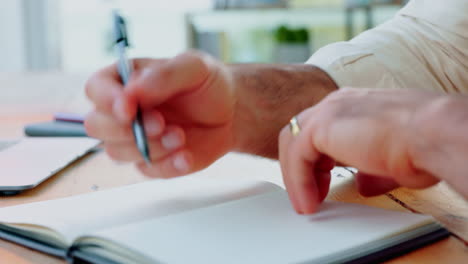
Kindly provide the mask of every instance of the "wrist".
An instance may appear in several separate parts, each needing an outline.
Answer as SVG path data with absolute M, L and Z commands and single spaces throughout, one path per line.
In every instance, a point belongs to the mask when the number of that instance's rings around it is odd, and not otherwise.
M 314 105 L 331 92 L 337 89 L 336 84 L 325 72 L 315 66 L 307 65 L 231 65 L 230 68 L 233 73 L 235 86 L 234 93 L 236 99 L 233 126 L 234 145 L 232 150 L 249 153 L 271 158 L 277 158 L 278 152 L 278 136 L 281 129 L 288 123 L 290 118 L 305 109 Z

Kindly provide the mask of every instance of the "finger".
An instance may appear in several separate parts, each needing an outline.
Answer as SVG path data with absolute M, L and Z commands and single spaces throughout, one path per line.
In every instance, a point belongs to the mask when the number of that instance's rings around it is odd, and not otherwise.
M 331 180 L 331 171 L 335 166 L 335 161 L 329 157 L 325 155 L 322 154 L 317 162 L 315 169 L 316 178 L 319 192 L 319 201 L 320 203 L 325 199 L 328 194 Z
M 358 172 L 355 177 L 356 181 L 357 188 L 360 194 L 367 197 L 371 196 L 375 196 L 387 193 L 388 192 L 401 186 L 394 180 L 390 178 L 387 178 L 370 175 L 362 172 Z
M 117 96 L 114 100 L 112 108 L 112 113 L 119 122 L 123 124 L 126 124 L 134 120 L 137 112 L 138 107 L 137 103 L 137 99 L 133 96 L 125 94 L 122 94 Z
M 129 85 L 129 91 L 139 99 L 139 103 L 144 107 L 157 105 L 167 100 L 176 95 L 188 92 L 202 85 L 208 78 L 210 74 L 210 61 L 207 57 L 195 52 L 187 52 L 163 63 L 154 63 L 141 70 L 141 73 Z
M 90 77 L 85 86 L 86 95 L 92 102 L 97 110 L 110 114 L 113 112 L 113 105 L 116 98 L 123 95 L 123 86 L 121 83 L 120 78 L 118 74 L 116 64 L 110 65 L 97 72 Z
M 85 86 L 85 91 L 87 96 L 92 102 L 98 110 L 109 114 L 116 113 L 118 117 L 125 121 L 130 119 L 134 114 L 136 107 L 128 102 L 125 98 L 124 91 L 125 90 L 118 72 L 116 62 L 96 72 L 90 77 Z M 134 78 L 139 75 L 139 71 L 152 63 L 156 63 L 165 61 L 167 60 L 139 59 L 132 60 L 132 65 L 134 68 L 134 72 L 131 77 Z
M 186 141 L 184 132 L 181 127 L 172 126 L 168 126 L 162 137 L 157 139 L 153 139 L 148 141 L 151 158 L 151 160 L 155 161 L 160 159 L 171 154 L 172 152 L 176 151 L 184 146 Z M 105 143 L 105 148 L 108 155 L 113 159 L 118 161 L 131 162 L 143 162 L 144 160 L 137 147 L 133 140 L 128 142 L 119 142 Z
M 319 158 L 320 154 L 312 149 L 314 146 L 307 146 L 308 150 L 307 149 L 308 154 L 304 153 L 305 148 L 300 146 L 300 138 L 297 138 L 297 142 L 293 139 L 288 151 L 289 166 L 286 170 L 286 176 L 291 180 L 297 195 L 302 213 L 307 214 L 313 213 L 317 211 L 320 200 L 320 193 L 317 178 L 318 176 L 315 170 L 315 165 Z
M 136 97 L 131 93 L 126 92 L 129 88 L 124 88 L 123 94 L 115 98 L 112 109 L 114 114 L 122 123 L 126 123 L 134 120 L 138 107 L 138 101 Z M 161 64 L 167 61 L 166 59 L 146 59 L 143 58 L 139 59 L 133 59 L 132 62 L 133 69 L 132 80 L 138 79 L 138 76 L 145 70 L 148 65 L 155 64 Z
M 138 169 L 145 175 L 149 177 L 156 178 L 170 178 L 185 175 L 191 172 L 193 167 L 194 162 L 193 155 L 189 151 L 185 149 L 181 149 L 159 160 L 152 162 L 150 166 L 143 162 L 139 162 L 137 165 Z
M 282 130 L 280 141 L 280 160 L 283 173 L 283 178 L 286 186 L 291 193 L 292 198 L 291 201 L 298 204 L 294 206 L 298 213 L 309 214 L 315 212 L 318 208 L 318 206 L 328 191 L 320 191 L 319 183 L 325 184 L 325 188 L 328 188 L 329 180 L 329 170 L 327 175 L 317 165 L 321 155 L 315 150 L 313 145 L 308 144 L 306 134 L 311 132 L 304 128 L 297 136 L 292 136 L 291 132 L 286 129 Z M 304 126 L 304 120 L 298 117 L 300 125 Z M 318 181 L 317 177 L 324 178 Z
M 299 203 L 298 196 L 293 184 L 289 177 L 288 173 L 288 169 L 290 166 L 288 156 L 288 151 L 291 138 L 290 132 L 288 127 L 284 127 L 280 133 L 279 140 L 278 154 L 278 158 L 280 162 L 280 169 L 281 167 L 283 181 L 285 185 L 290 201 L 293 206 L 295 211 L 300 214 L 303 214 L 302 210 Z
M 130 121 L 126 124 L 122 124 L 113 116 L 97 111 L 93 111 L 87 115 L 84 124 L 88 135 L 102 140 L 106 142 L 123 142 L 134 141 Z M 156 110 L 143 112 L 144 129 L 148 138 L 155 138 L 160 136 L 164 130 L 165 126 L 165 122 L 161 113 Z
M 322 203 L 325 199 L 327 196 L 329 192 L 331 179 L 331 172 L 329 171 L 315 171 L 315 176 L 317 183 L 319 196 L 318 197 L 318 204 Z
M 88 113 L 84 121 L 84 126 L 86 130 L 88 136 L 96 138 L 105 141 L 127 141 L 131 139 L 132 133 L 130 123 L 126 125 L 122 125 L 114 119 L 114 117 L 101 111 L 95 110 L 95 111 Z
M 424 171 L 418 170 L 414 170 L 407 174 L 397 173 L 393 174 L 395 175 L 390 175 L 392 179 L 393 179 L 400 185 L 405 187 L 418 189 L 422 188 L 426 188 L 431 186 L 439 182 L 438 178 Z

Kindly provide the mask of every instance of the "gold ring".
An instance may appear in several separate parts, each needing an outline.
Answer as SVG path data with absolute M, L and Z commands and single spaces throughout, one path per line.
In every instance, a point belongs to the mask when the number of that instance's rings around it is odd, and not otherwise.
M 300 128 L 298 120 L 296 116 L 295 116 L 290 120 L 289 124 L 290 130 L 293 136 L 297 136 L 299 133 L 301 129 Z

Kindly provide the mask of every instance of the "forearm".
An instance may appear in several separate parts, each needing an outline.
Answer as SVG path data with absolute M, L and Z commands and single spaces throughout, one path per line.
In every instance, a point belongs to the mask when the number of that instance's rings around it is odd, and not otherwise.
M 468 198 L 468 138 L 467 134 L 468 128 L 468 97 L 461 95 L 451 96 L 443 95 L 429 104 L 420 112 L 416 114 L 412 129 L 415 131 L 414 136 L 412 140 L 413 144 L 411 150 L 414 162 L 414 166 L 422 169 L 447 182 L 456 190 L 463 195 Z
M 336 84 L 327 74 L 318 68 L 310 65 L 231 65 L 231 69 L 234 77 L 236 100 L 233 129 L 234 137 L 234 151 L 245 152 L 275 159 L 278 157 L 278 136 L 281 129 L 287 124 L 291 117 L 305 109 L 314 105 L 331 92 L 337 89 Z

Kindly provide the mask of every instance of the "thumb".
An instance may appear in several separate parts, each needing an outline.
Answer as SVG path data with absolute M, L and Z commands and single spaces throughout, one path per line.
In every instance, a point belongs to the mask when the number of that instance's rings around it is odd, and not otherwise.
M 136 97 L 142 108 L 147 108 L 164 103 L 175 96 L 193 91 L 202 86 L 210 76 L 211 69 L 214 67 L 210 57 L 197 52 L 187 52 L 169 60 L 156 60 L 151 64 L 143 68 L 139 69 L 139 73 L 135 77 L 130 83 L 126 91 L 128 95 Z
M 360 172 L 359 171 L 356 175 L 356 182 L 358 190 L 360 194 L 367 197 L 380 195 L 388 192 L 401 186 L 394 180 L 390 178 L 380 177 Z

